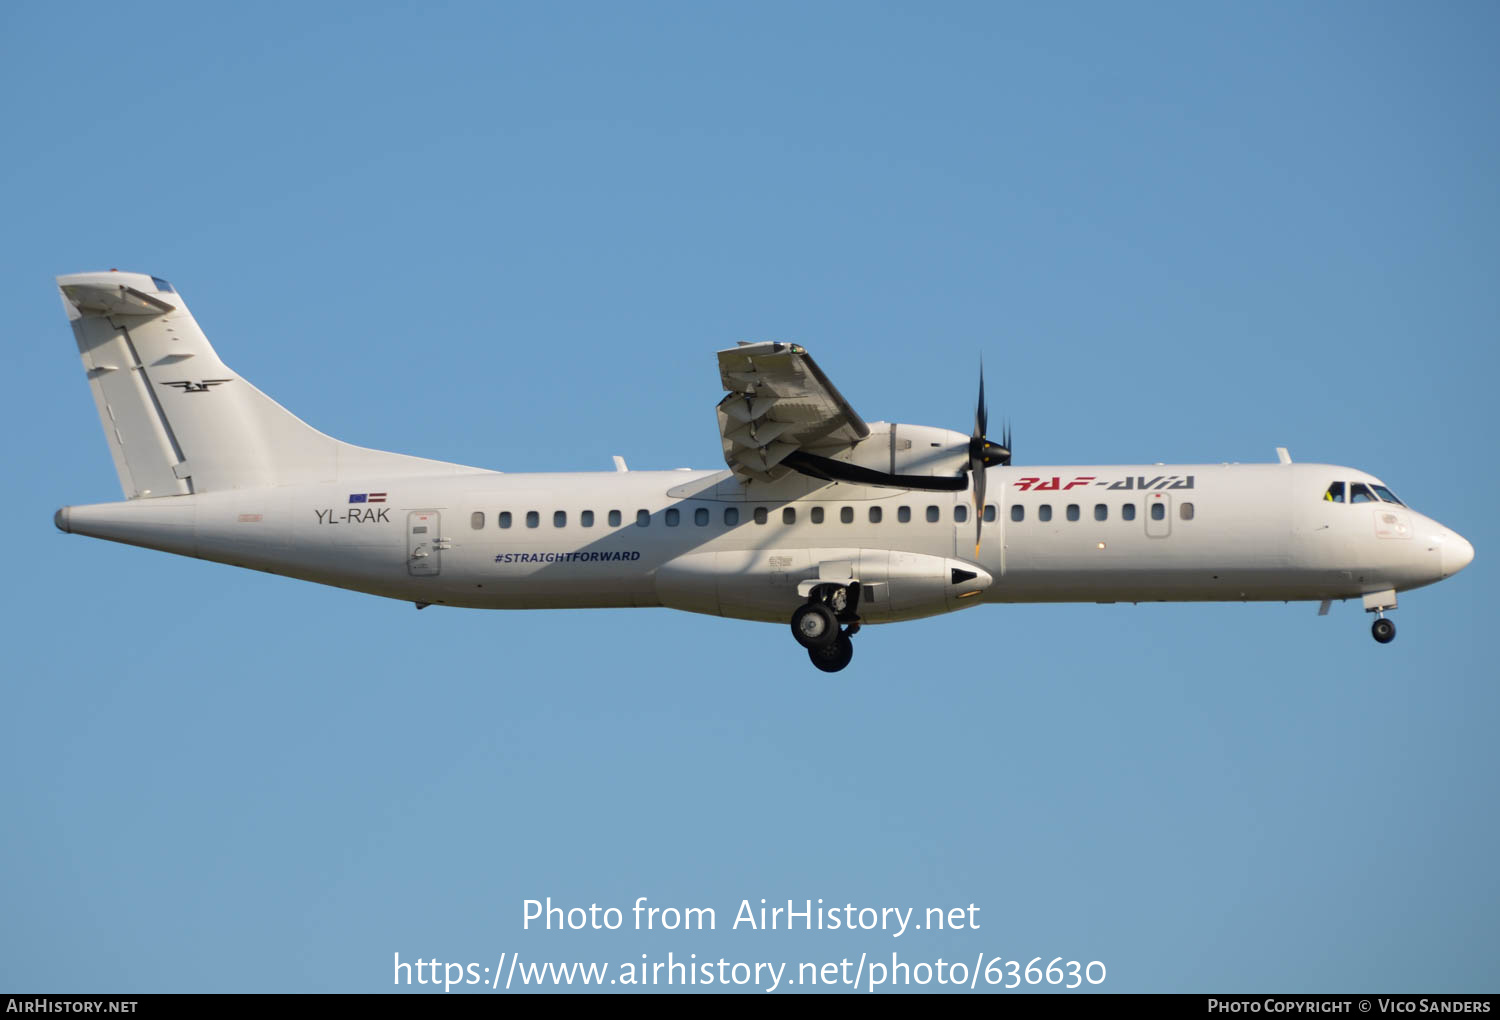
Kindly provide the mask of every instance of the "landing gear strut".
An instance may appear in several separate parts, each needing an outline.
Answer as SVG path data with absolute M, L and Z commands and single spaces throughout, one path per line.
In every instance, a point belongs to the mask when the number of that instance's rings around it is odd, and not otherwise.
M 791 628 L 795 639 L 806 649 L 812 664 L 824 672 L 837 672 L 848 666 L 853 656 L 852 636 L 861 628 L 856 611 L 859 595 L 858 581 L 848 585 L 820 585 L 812 591 L 808 602 L 798 607 L 791 617 Z

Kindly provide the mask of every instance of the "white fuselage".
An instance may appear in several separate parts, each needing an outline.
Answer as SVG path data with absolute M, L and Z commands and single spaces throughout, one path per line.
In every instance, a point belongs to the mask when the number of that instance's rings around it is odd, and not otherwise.
M 1331 482 L 1379 484 L 1364 471 L 1316 464 L 993 467 L 988 472 L 989 505 L 977 555 L 971 493 L 899 490 L 792 477 L 773 483 L 743 483 L 723 470 L 536 474 L 480 473 L 222 491 L 64 508 L 56 521 L 65 530 L 425 604 L 505 609 L 661 606 L 739 618 L 784 622 L 819 575 L 859 579 L 869 593 L 858 611 L 868 624 L 916 618 L 984 602 L 1291 600 L 1343 599 L 1431 584 L 1468 564 L 1473 550 L 1462 537 L 1414 510 L 1389 502 L 1335 503 L 1323 497 Z
M 429 605 L 508 609 L 660 606 L 736 618 L 787 623 L 817 669 L 836 673 L 852 661 L 852 637 L 862 626 L 934 615 L 988 602 L 1286 600 L 1360 599 L 1374 613 L 1396 606 L 1396 592 L 1437 581 L 1467 565 L 1474 551 L 1463 538 L 1409 508 L 1363 471 L 1310 464 L 1241 465 L 1013 467 L 1008 443 L 988 440 L 982 380 L 972 435 L 929 426 L 864 420 L 799 343 L 751 342 L 716 351 L 720 388 L 716 415 L 726 468 L 720 471 L 506 474 L 351 445 L 313 429 L 223 363 L 172 284 L 154 275 L 110 271 L 62 275 L 57 285 L 126 502 L 59 509 L 56 524 L 69 531 Z M 1395 627 L 1381 615 L 1371 629 L 1377 641 L 1391 641 Z

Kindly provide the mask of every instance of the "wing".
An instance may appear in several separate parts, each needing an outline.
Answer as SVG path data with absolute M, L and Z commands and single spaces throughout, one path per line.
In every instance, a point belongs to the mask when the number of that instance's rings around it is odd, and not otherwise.
M 850 448 L 871 433 L 869 428 L 801 346 L 785 342 L 749 343 L 717 352 L 722 385 L 729 394 L 719 402 L 717 411 L 726 463 L 742 479 L 772 481 L 793 469 L 784 462 L 795 453 L 827 458 Z

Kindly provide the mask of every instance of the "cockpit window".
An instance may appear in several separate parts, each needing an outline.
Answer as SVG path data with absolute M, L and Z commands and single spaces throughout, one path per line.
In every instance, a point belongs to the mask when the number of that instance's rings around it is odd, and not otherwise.
M 153 282 L 156 286 L 159 292 L 171 293 L 175 293 L 171 285 L 166 281 L 160 278 L 152 277 Z
M 1331 483 L 1323 498 L 1327 501 L 1342 503 L 1345 501 L 1345 483 L 1341 481 Z
M 1350 490 L 1350 503 L 1358 503 L 1373 502 L 1377 501 L 1375 496 L 1365 484 L 1361 483 L 1352 483 Z
M 1378 485 L 1371 485 L 1376 494 L 1384 501 L 1404 506 L 1405 504 L 1394 495 L 1386 486 Z

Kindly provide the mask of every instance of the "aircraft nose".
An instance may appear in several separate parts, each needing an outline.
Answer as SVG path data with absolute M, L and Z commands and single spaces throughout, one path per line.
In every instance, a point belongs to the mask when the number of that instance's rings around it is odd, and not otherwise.
M 1472 544 L 1458 534 L 1450 532 L 1443 542 L 1441 552 L 1442 576 L 1447 577 L 1457 573 L 1473 561 L 1474 551 Z

